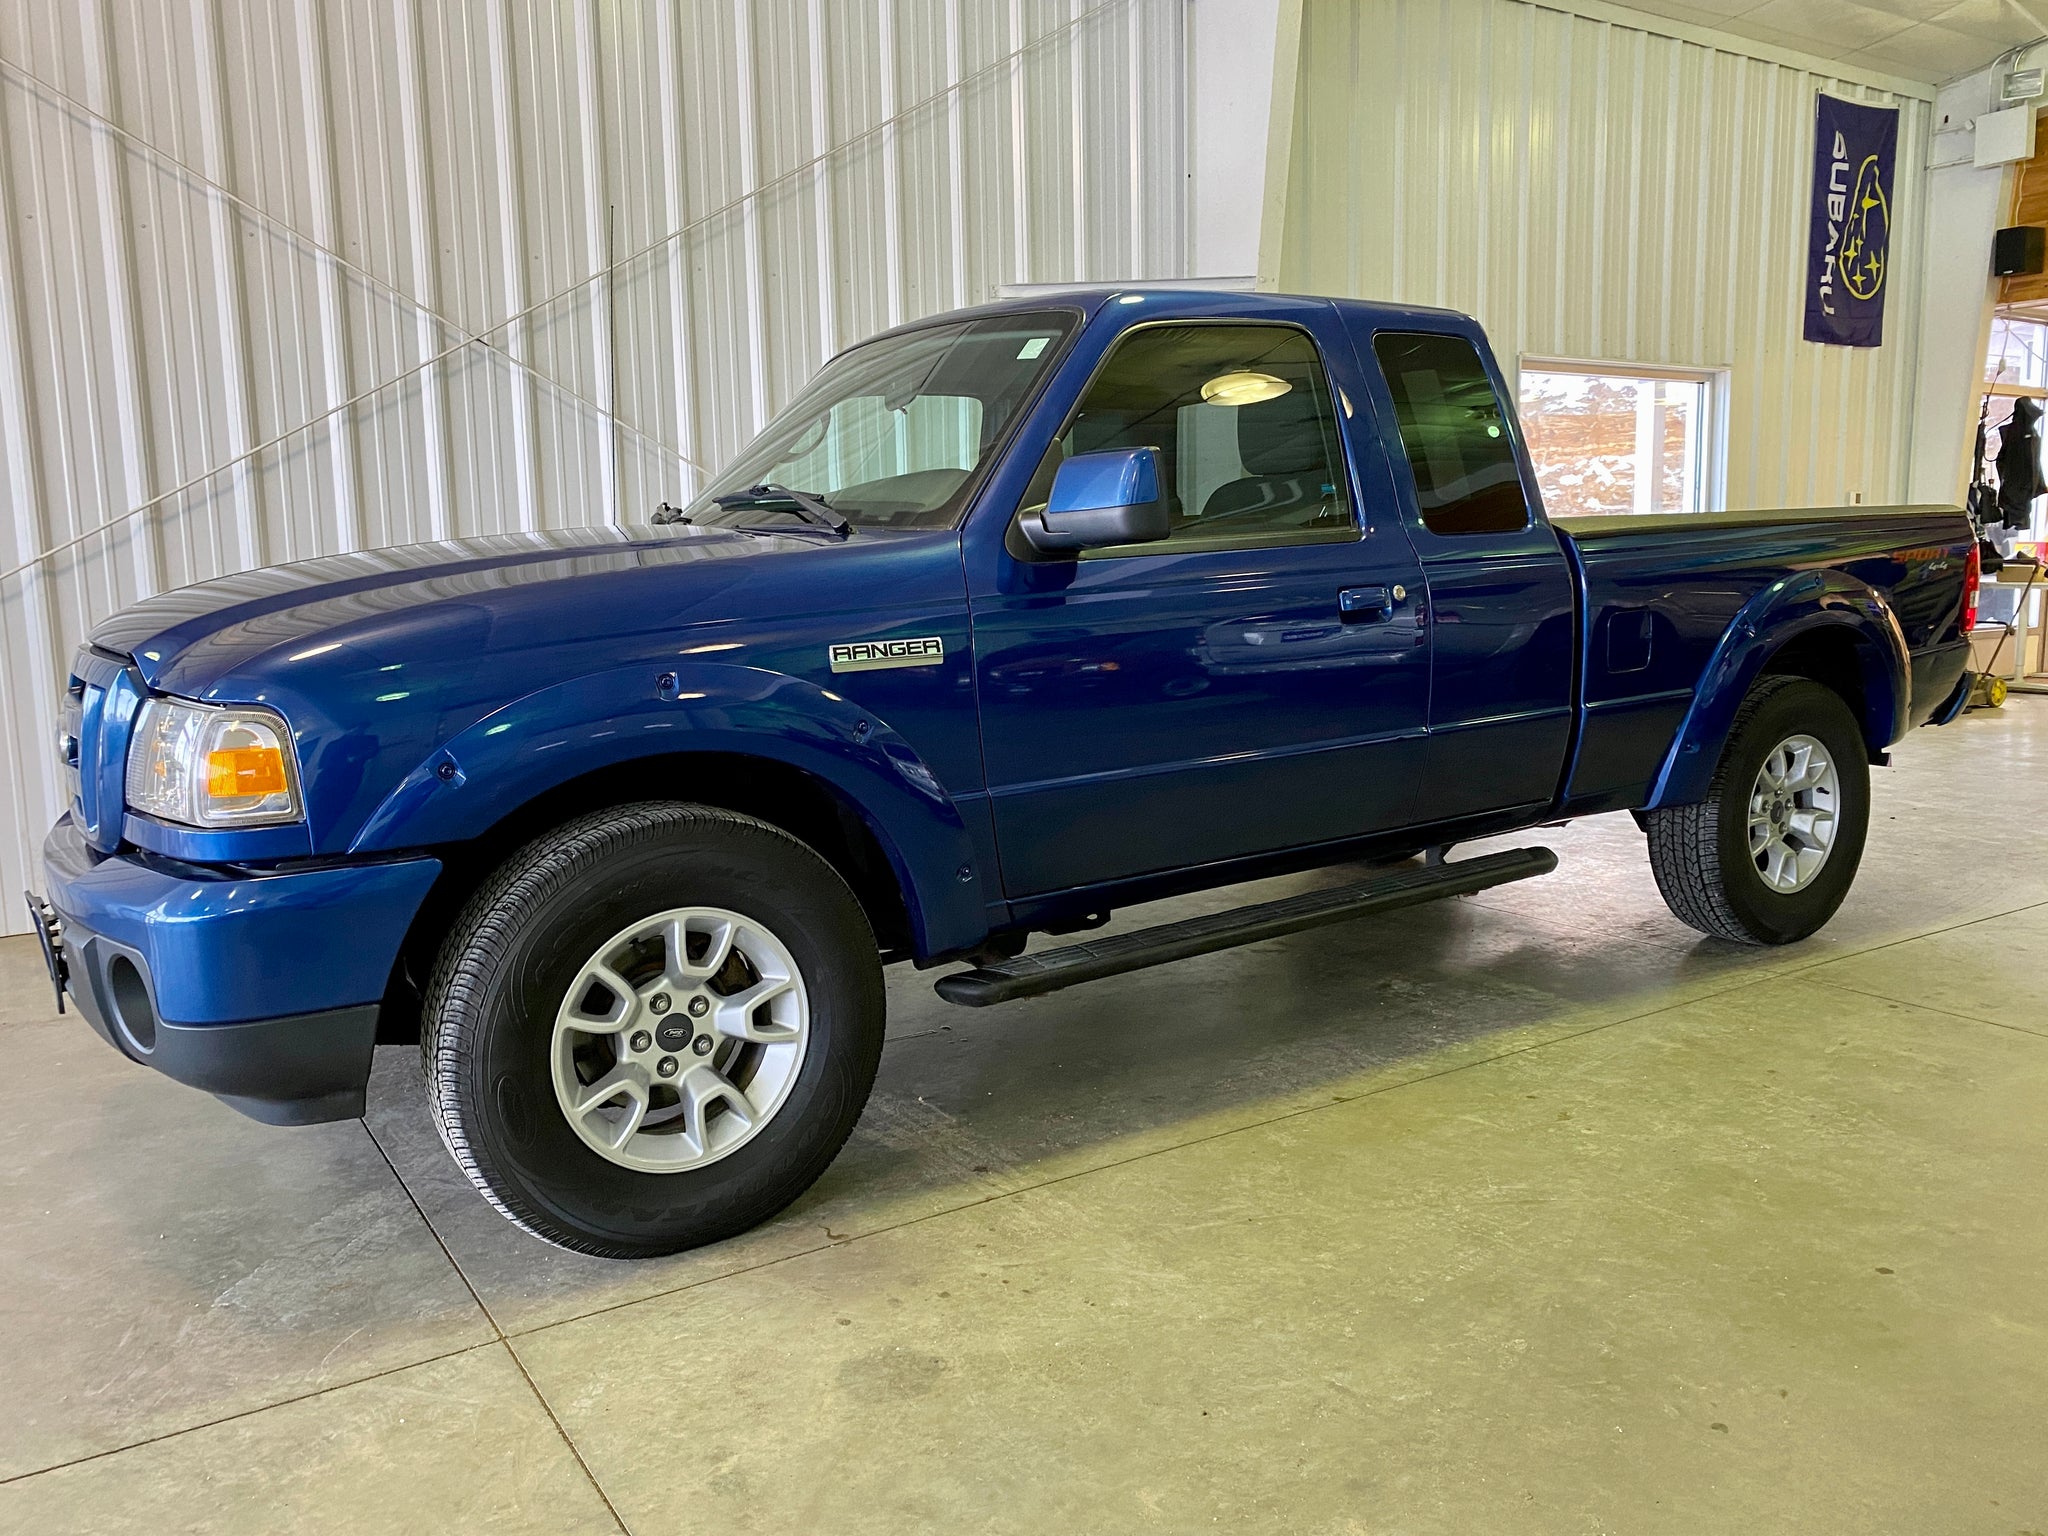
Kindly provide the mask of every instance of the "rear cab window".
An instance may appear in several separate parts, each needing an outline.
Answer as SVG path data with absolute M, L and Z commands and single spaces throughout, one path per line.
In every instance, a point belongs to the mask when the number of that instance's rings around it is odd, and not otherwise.
M 1114 448 L 1154 447 L 1159 455 L 1172 529 L 1166 540 L 1087 552 L 1083 558 L 1187 553 L 1191 551 L 1347 541 L 1358 539 L 1331 392 L 1318 346 L 1306 331 L 1286 324 L 1198 322 L 1151 325 L 1134 330 L 1116 342 L 1071 418 L 1038 467 L 1019 510 L 1043 506 L 1060 464 L 1071 455 Z
M 1510 431 L 1511 421 L 1474 344 L 1462 337 L 1442 333 L 1378 332 L 1372 342 L 1394 404 L 1397 427 L 1411 473 L 1420 517 L 1430 533 L 1445 536 L 1520 533 L 1529 527 L 1530 514 Z

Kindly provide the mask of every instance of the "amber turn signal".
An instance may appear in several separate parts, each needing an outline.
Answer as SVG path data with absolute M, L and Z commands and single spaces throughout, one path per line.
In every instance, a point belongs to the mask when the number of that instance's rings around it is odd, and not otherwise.
M 264 795 L 285 791 L 289 785 L 282 753 L 276 747 L 240 747 L 214 750 L 208 754 L 208 796 L 215 799 Z

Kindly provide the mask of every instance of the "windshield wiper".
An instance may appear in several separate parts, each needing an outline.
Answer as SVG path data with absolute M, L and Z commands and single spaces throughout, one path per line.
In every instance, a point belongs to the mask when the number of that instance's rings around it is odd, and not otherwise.
M 743 491 L 713 498 L 718 506 L 727 510 L 751 508 L 790 511 L 809 524 L 826 529 L 843 538 L 850 534 L 852 526 L 848 519 L 822 499 L 811 494 L 773 483 L 762 483 Z
M 664 501 L 650 517 L 650 522 L 656 525 L 684 525 L 694 527 L 714 526 L 700 524 L 682 508 L 674 506 Z M 716 525 L 724 531 L 742 532 L 767 537 L 774 537 L 774 530 L 764 526 L 745 524 Z

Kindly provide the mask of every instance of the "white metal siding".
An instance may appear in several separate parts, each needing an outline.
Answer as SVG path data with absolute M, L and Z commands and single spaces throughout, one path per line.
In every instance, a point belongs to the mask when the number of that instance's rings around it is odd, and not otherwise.
M 1510 375 L 1523 355 L 1729 369 L 1726 504 L 1732 508 L 1904 500 L 1920 302 L 1929 103 L 1654 31 L 1513 0 L 1317 0 L 1304 6 L 1300 75 L 1279 280 L 1281 287 L 1461 308 L 1481 319 Z M 1901 107 L 1884 346 L 1864 351 L 1800 341 L 1816 90 Z
M 19 0 L 0 9 L 0 619 L 0 892 L 37 883 L 32 851 L 59 804 L 52 749 L 55 697 L 71 649 L 94 620 L 154 591 L 260 564 L 415 540 L 613 519 L 685 497 L 837 348 L 887 325 L 987 298 L 1003 283 L 1184 274 L 1182 0 L 48 0 Z

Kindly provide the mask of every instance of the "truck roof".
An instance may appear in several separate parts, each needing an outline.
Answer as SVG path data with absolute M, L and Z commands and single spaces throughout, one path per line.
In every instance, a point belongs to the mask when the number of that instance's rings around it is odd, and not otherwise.
M 1226 314 L 1256 316 L 1263 311 L 1303 302 L 1328 304 L 1371 327 L 1396 327 L 1419 324 L 1432 328 L 1479 329 L 1474 318 L 1457 310 L 1324 295 L 1250 291 L 1172 282 L 1051 285 L 977 305 L 922 317 L 877 334 L 887 336 L 936 324 L 1007 314 L 1041 312 L 1049 308 L 1079 309 L 1089 318 L 1110 302 L 1128 298 L 1156 301 L 1166 314 L 1199 314 L 1212 310 Z

